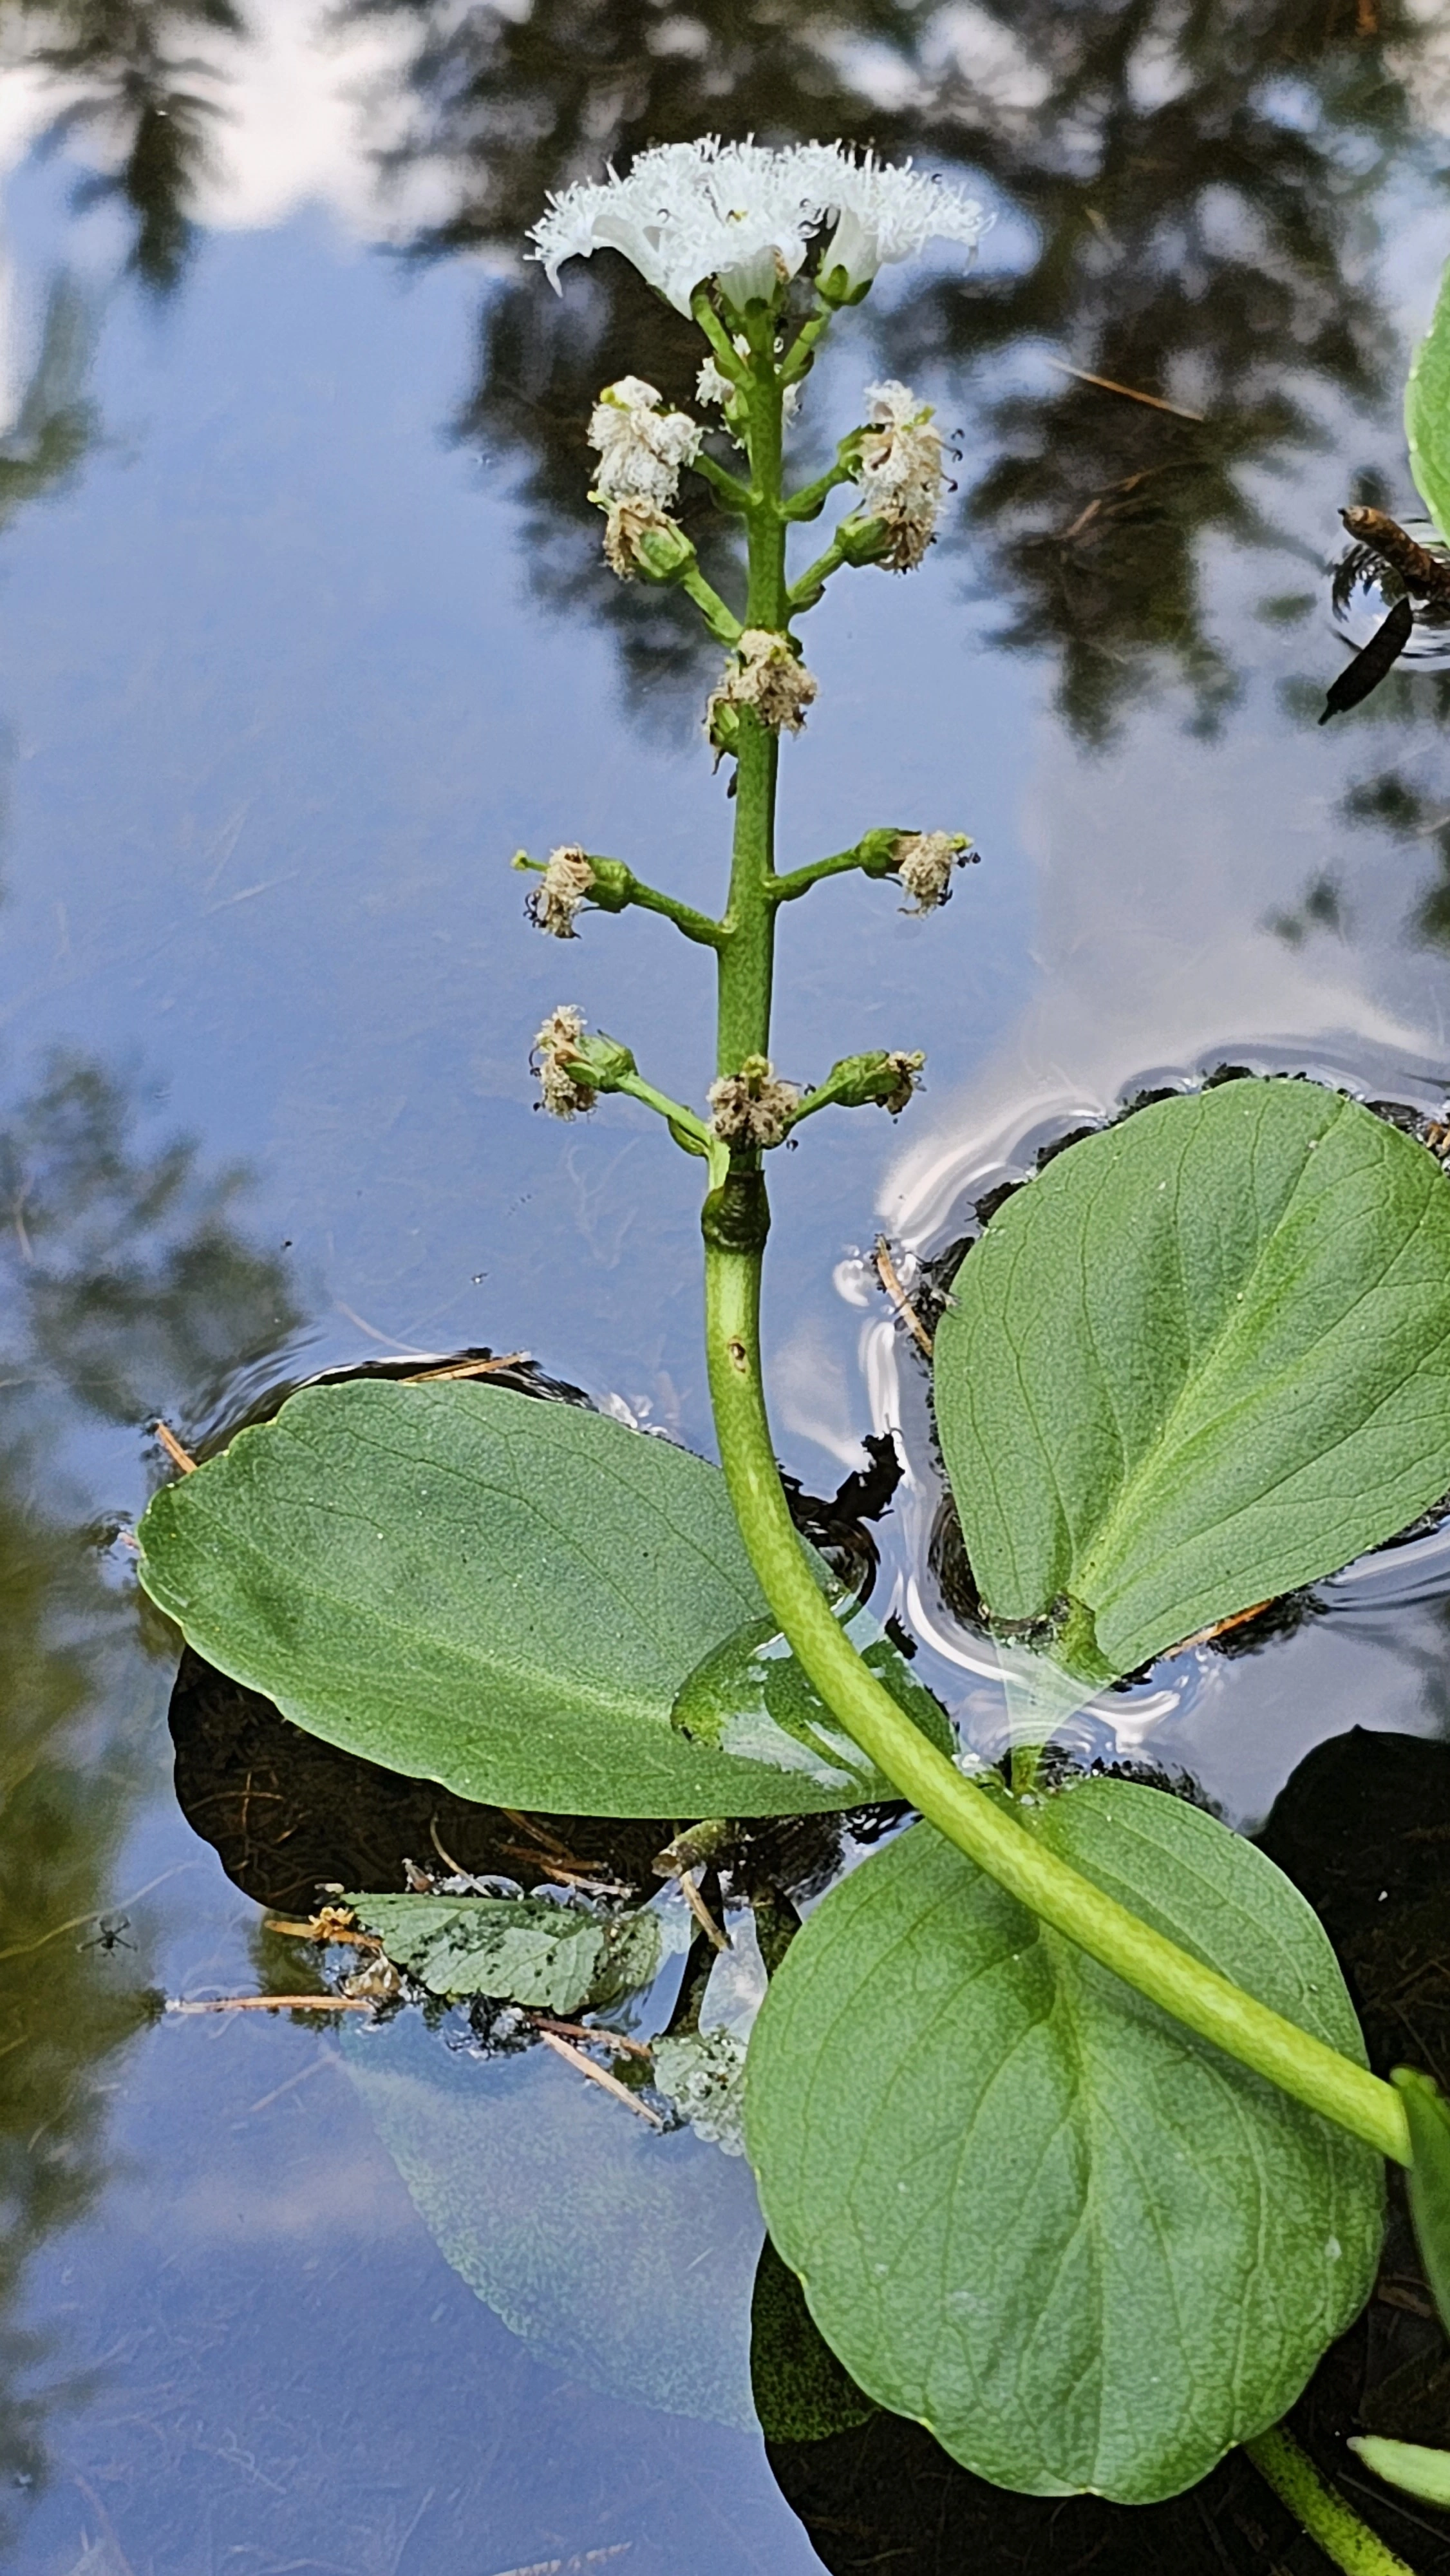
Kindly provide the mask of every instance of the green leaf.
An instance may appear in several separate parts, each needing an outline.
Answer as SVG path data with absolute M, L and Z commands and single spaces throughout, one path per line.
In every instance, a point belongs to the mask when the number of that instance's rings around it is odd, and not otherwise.
M 681 2130 L 664 2136 L 541 2047 L 482 2065 L 441 2045 L 409 2012 L 374 2030 L 343 2033 L 343 2061 L 444 2260 L 552 2374 L 678 2415 L 753 2428 L 749 2367 L 749 2301 L 762 2231 L 750 2168 Z
M 487 1996 L 566 2015 L 605 2005 L 650 1983 L 661 1964 L 662 1938 L 658 1918 L 647 1910 L 607 1918 L 545 1900 L 447 1896 L 349 1894 L 340 1901 L 353 1908 L 362 1927 L 381 1938 L 387 1958 L 440 1998 Z
M 1447 267 L 1428 334 L 1416 352 L 1405 391 L 1405 422 L 1412 472 L 1417 487 L 1442 537 L 1450 539 L 1450 271 Z
M 1152 2501 L 1184 2489 L 1292 2404 L 1326 2346 L 1349 2325 L 1371 2288 L 1380 2244 L 1384 2180 L 1375 2154 L 1202 2042 L 1040 1923 L 924 1824 L 866 1859 L 806 1921 L 770 1985 L 747 2061 L 746 2128 L 769 2230 L 844 2369 L 879 2404 L 923 2422 L 958 2461 L 994 2483 L 1037 2495 L 1089 2490 L 1126 2502 Z M 1262 1854 L 1197 1809 L 1141 1786 L 1094 1780 L 1027 1811 L 1050 1847 L 1149 1922 L 1272 2006 L 1363 2063 L 1359 2029 L 1328 1940 L 1310 1907 Z
M 1345 1097 L 1308 1083 L 1244 1080 L 1160 1103 L 1067 1150 L 1001 1208 L 963 1265 L 935 1341 L 936 1408 L 943 1451 L 976 1581 L 994 1617 L 1031 1621 L 1069 1604 L 1057 1658 L 1089 1680 L 1127 1672 L 1221 1618 L 1324 1575 L 1397 1532 L 1450 1488 L 1450 1187 L 1431 1154 Z
M 802 1670 L 773 1619 L 749 1622 L 703 1659 L 683 1685 L 672 1710 L 672 1724 L 692 1742 L 801 1773 L 852 1802 L 893 1798 L 895 1791 L 834 1718 Z M 917 1681 L 903 1657 L 868 1610 L 847 1594 L 834 1603 L 837 1617 L 863 1660 L 920 1729 L 945 1752 L 953 1750 L 949 1722 L 936 1699 Z
M 1375 2475 L 1421 2500 L 1442 2508 L 1450 2508 L 1450 2452 L 1379 2437 L 1351 2437 L 1348 2446 Z
M 857 2388 L 825 2343 L 807 2309 L 798 2279 L 784 2264 L 768 2235 L 761 2249 L 751 2306 L 751 2379 L 756 2412 L 765 2439 L 776 2442 L 812 2442 L 859 2426 L 877 2411 L 872 2401 Z
M 1401 2066 L 1392 2070 L 1392 2079 L 1404 2102 L 1413 2160 L 1408 2179 L 1410 2209 L 1421 2260 L 1443 2326 L 1450 2332 L 1450 2105 L 1427 2074 Z
M 644 1437 L 592 1412 L 466 1381 L 417 1385 L 359 1381 L 301 1391 L 267 1424 L 241 1432 L 225 1453 L 156 1495 L 141 1522 L 141 1582 L 200 1653 L 320 1738 L 408 1775 L 432 1777 L 470 1799 L 523 1809 L 663 1818 L 805 1812 L 855 1803 L 861 1792 L 692 1742 L 670 1723 L 677 1694 L 698 1663 L 765 1610 L 717 1469 L 661 1440 Z

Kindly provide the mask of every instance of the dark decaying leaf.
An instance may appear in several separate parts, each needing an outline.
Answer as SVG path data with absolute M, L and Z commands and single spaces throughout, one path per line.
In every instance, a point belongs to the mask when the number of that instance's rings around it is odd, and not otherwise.
M 483 1995 L 565 2016 L 602 2007 L 650 1983 L 663 1955 L 658 1916 L 647 1911 L 610 1916 L 544 1899 L 412 1894 L 350 1894 L 343 1898 L 364 1928 L 381 1938 L 386 1955 L 435 1996 L 449 2000 Z
M 1406 595 L 1395 602 L 1373 636 L 1330 685 L 1319 721 L 1320 725 L 1363 702 L 1383 681 L 1410 641 L 1415 616 L 1412 602 Z

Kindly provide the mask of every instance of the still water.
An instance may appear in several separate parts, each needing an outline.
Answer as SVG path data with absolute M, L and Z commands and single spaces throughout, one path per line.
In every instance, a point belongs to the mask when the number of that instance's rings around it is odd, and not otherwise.
M 983 855 L 944 917 L 909 921 L 850 879 L 786 923 L 777 1057 L 801 1081 L 857 1047 L 927 1047 L 929 1088 L 905 1121 L 823 1119 L 780 1174 L 769 1278 L 772 1399 L 785 1465 L 825 1495 L 894 1427 L 907 1457 L 873 1606 L 906 1615 L 930 1680 L 983 1752 L 1001 1742 L 1002 1700 L 932 1571 L 938 1500 L 921 1380 L 866 1263 L 883 1228 L 910 1277 L 1041 1144 L 1141 1086 L 1233 1063 L 1301 1067 L 1433 1112 L 1450 1085 L 1450 694 L 1434 670 L 1405 668 L 1354 716 L 1315 722 L 1346 648 L 1328 597 L 1343 501 L 1413 509 L 1396 404 L 1449 241 L 1450 47 L 1442 11 L 1392 0 L 1226 0 L 1142 6 L 595 0 L 313 8 L 301 0 L 59 0 L 48 20 L 7 20 L 0 540 L 0 1588 L 0 2191 L 0 2563 L 20 2576 L 522 2576 L 1155 2564 L 1316 2566 L 1257 2489 L 1221 2485 L 1222 2529 L 995 2502 L 919 2447 L 769 2458 L 748 2411 L 743 2336 L 759 2228 L 747 2172 L 689 2138 L 655 2142 L 543 2052 L 491 2069 L 406 2016 L 378 2034 L 268 2015 L 156 2019 L 153 1998 L 293 1990 L 298 1956 L 260 1928 L 300 1814 L 271 1742 L 177 1800 L 167 1719 L 176 1643 L 135 1601 L 124 1534 L 161 1470 L 154 1420 L 202 1441 L 273 1386 L 321 1367 L 487 1343 L 707 1449 L 692 1172 L 628 1103 L 572 1129 L 533 1116 L 528 1040 L 561 998 L 627 1039 L 666 1088 L 701 1095 L 706 977 L 655 921 L 593 919 L 567 952 L 530 935 L 510 853 L 578 839 L 709 901 L 729 824 L 698 730 L 708 670 L 668 603 L 612 583 L 584 497 L 588 401 L 624 371 L 687 393 L 688 333 L 606 257 L 555 302 L 516 254 L 550 187 L 674 135 L 854 135 L 969 180 L 998 214 L 978 267 L 899 274 L 841 333 L 801 421 L 801 460 L 830 441 L 866 377 L 909 375 L 957 434 L 951 525 L 922 574 L 839 583 L 810 630 L 822 698 L 783 765 L 788 864 L 886 821 L 971 830 Z M 1390 1834 L 1440 1799 L 1450 1554 L 1439 1540 L 1320 1588 L 1315 1616 L 1249 1654 L 1183 1656 L 1076 1721 L 1081 1745 L 1186 1769 L 1237 1824 L 1258 1829 L 1303 1757 L 1360 1727 L 1389 1736 Z

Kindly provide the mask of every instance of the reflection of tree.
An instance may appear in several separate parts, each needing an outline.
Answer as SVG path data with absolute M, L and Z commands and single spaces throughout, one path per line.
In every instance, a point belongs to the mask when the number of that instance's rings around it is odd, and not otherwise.
M 195 231 L 188 203 L 208 161 L 209 132 L 219 107 L 196 83 L 216 83 L 216 67 L 188 50 L 198 35 L 241 37 L 245 24 L 230 0 L 48 0 L 43 12 L 44 38 L 29 58 L 53 72 L 69 94 L 52 130 L 58 135 L 81 125 L 99 129 L 116 146 L 113 168 L 81 185 L 80 203 L 111 197 L 122 200 L 136 224 L 130 264 L 151 288 L 164 294 L 178 283 L 194 245 Z
M 0 532 L 25 504 L 63 486 L 93 443 L 97 427 L 95 412 L 83 389 L 91 337 L 88 313 L 73 283 L 63 275 L 53 284 L 47 303 L 39 353 L 12 425 L 0 441 Z
M 1074 365 L 1206 414 L 1189 421 L 1057 375 L 1045 388 L 990 397 L 986 423 L 994 453 L 963 471 L 965 524 L 985 547 L 1010 646 L 1058 648 L 1062 708 L 1086 736 L 1101 737 L 1125 702 L 1168 670 L 1187 683 L 1205 722 L 1233 691 L 1232 664 L 1206 627 L 1197 554 L 1207 533 L 1270 541 L 1245 476 L 1311 439 L 1314 390 L 1367 398 L 1388 341 L 1358 270 L 1368 201 L 1408 120 L 1402 85 L 1388 70 L 1422 42 L 1399 0 L 1379 9 L 1375 35 L 1354 0 L 1178 0 L 986 1 L 958 65 L 944 50 L 954 22 L 881 0 L 841 8 L 794 0 L 743 12 L 734 0 L 704 0 L 683 19 L 636 0 L 546 0 L 527 14 L 417 0 L 352 0 L 415 24 L 416 132 L 402 157 L 432 159 L 454 188 L 453 210 L 420 249 L 512 249 L 549 190 L 655 142 L 716 130 L 776 137 L 837 133 L 983 170 L 997 205 L 1028 217 L 1036 240 L 1021 266 L 931 283 L 894 316 L 885 338 L 902 368 L 970 366 L 1025 342 L 1055 342 Z M 675 600 L 616 586 L 598 561 L 598 525 L 585 500 L 584 418 L 598 385 L 629 368 L 688 400 L 695 336 L 607 253 L 573 277 L 561 309 L 536 271 L 490 297 L 464 432 L 521 461 L 544 593 L 609 617 L 637 676 L 683 650 Z M 994 46 L 999 77 L 977 77 Z M 870 91 L 905 102 L 883 113 Z
M 1341 810 L 1348 822 L 1377 830 L 1404 848 L 1425 847 L 1433 856 L 1439 874 L 1418 896 L 1410 917 L 1411 934 L 1420 945 L 1450 949 L 1450 812 L 1443 797 L 1414 782 L 1400 767 L 1392 765 L 1355 784 L 1344 799 Z M 1397 694 L 1385 711 L 1394 713 L 1403 697 L 1417 714 L 1425 709 L 1423 697 L 1409 702 L 1409 691 L 1427 689 L 1424 677 L 1399 674 Z M 1438 729 L 1450 712 L 1450 675 L 1441 675 L 1430 683 Z M 1375 699 L 1388 699 L 1391 683 Z
M 207 1173 L 192 1142 L 143 1143 L 137 1088 L 84 1058 L 56 1058 L 0 1125 L 0 1749 L 0 2418 L 0 2484 L 40 2474 L 45 2413 L 64 2393 L 59 2360 L 17 2326 L 26 2268 L 45 2240 L 84 2214 L 105 2181 L 104 2118 L 113 2053 L 147 2018 L 140 1952 L 89 1946 L 150 1751 L 139 1723 L 134 1617 L 125 1596 L 106 1580 L 83 1504 L 57 1483 L 58 1439 L 76 1411 L 132 1421 L 161 1405 L 184 1422 L 215 1405 L 228 1367 L 278 1351 L 302 1319 L 278 1263 L 256 1250 L 239 1223 L 240 1172 Z

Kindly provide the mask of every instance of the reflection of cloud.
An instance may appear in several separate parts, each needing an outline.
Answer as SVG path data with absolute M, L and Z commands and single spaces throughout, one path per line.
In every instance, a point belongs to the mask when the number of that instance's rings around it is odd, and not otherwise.
M 349 2156 L 341 2152 L 288 2178 L 243 2167 L 234 2173 L 210 2170 L 166 2206 L 163 2226 L 168 2245 L 175 2250 L 304 2243 L 313 2254 L 323 2242 L 376 2246 L 381 2239 L 416 2234 L 416 2215 L 392 2168 L 369 2142 Z
M 405 18 L 339 22 L 326 0 L 265 0 L 248 14 L 245 39 L 208 30 L 196 39 L 212 78 L 205 85 L 220 111 L 209 140 L 211 165 L 196 190 L 194 211 L 202 223 L 227 230 L 276 226 L 307 203 L 321 203 L 358 230 L 377 231 L 384 223 L 412 229 L 442 211 L 435 179 L 420 171 L 395 190 L 381 174 L 375 156 L 398 139 L 408 96 L 405 70 L 417 39 Z M 0 85 L 0 178 L 19 165 L 71 101 L 70 85 L 27 63 L 8 68 Z M 67 137 L 66 152 L 87 169 L 113 166 L 117 138 L 102 124 L 77 126 Z

